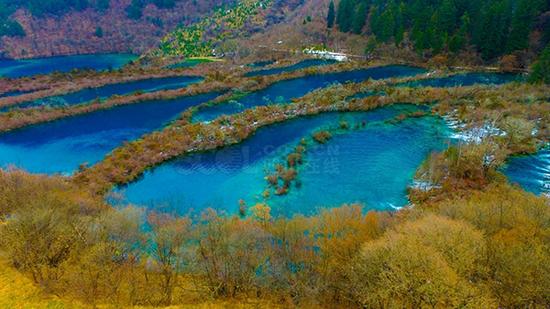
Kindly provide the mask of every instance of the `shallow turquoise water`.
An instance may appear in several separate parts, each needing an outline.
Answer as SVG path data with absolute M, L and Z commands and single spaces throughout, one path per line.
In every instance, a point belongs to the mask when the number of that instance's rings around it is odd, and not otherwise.
M 1 112 L 15 108 L 23 108 L 41 106 L 68 106 L 91 101 L 97 99 L 105 99 L 115 95 L 124 95 L 138 91 L 149 92 L 182 88 L 190 84 L 200 82 L 204 78 L 185 76 L 180 76 L 176 77 L 155 78 L 115 84 L 111 84 L 95 88 L 90 88 L 60 96 L 49 97 L 29 102 L 22 103 L 17 105 L 0 109 Z
M 319 59 L 307 59 L 292 65 L 281 67 L 265 69 L 258 70 L 249 72 L 244 75 L 248 77 L 261 76 L 265 76 L 279 74 L 286 72 L 290 72 L 311 67 L 327 65 L 336 63 L 337 61 L 333 60 Z
M 435 117 L 414 118 L 395 125 L 383 123 L 403 112 L 415 110 L 411 105 L 401 105 L 393 107 L 382 108 L 366 113 L 332 113 L 302 118 L 260 129 L 255 135 L 241 144 L 224 148 L 218 151 L 194 154 L 163 164 L 148 172 L 138 181 L 116 191 L 126 197 L 122 201 L 146 206 L 156 210 L 184 213 L 201 211 L 209 206 L 230 213 L 237 213 L 239 199 L 244 199 L 249 206 L 262 201 L 261 193 L 268 187 L 265 178 L 267 169 L 272 170 L 275 164 L 281 161 L 301 139 L 322 128 L 337 125 L 341 119 L 353 123 L 367 122 L 366 127 L 335 136 L 327 144 L 314 146 L 307 153 L 298 178 L 301 183 L 300 189 L 294 186 L 286 197 L 272 196 L 268 201 L 275 215 L 307 214 L 316 212 L 319 207 L 339 206 L 344 203 L 362 202 L 369 209 L 390 209 L 406 205 L 406 187 L 411 181 L 416 169 L 431 151 L 444 149 L 447 144 L 449 132 L 443 121 Z
M 405 66 L 387 66 L 373 68 L 334 73 L 313 75 L 303 77 L 279 82 L 259 91 L 251 93 L 235 101 L 231 101 L 224 104 L 215 105 L 201 110 L 196 113 L 193 118 L 194 121 L 210 121 L 222 115 L 227 115 L 234 114 L 255 106 L 265 105 L 275 103 L 289 103 L 292 98 L 299 98 L 316 89 L 326 87 L 334 83 L 359 82 L 371 79 L 380 79 L 401 76 L 410 76 L 419 74 L 425 72 L 424 70 L 417 68 Z
M 13 165 L 31 172 L 52 174 L 57 173 L 69 174 L 75 171 L 81 163 L 86 162 L 92 164 L 100 160 L 108 153 L 126 141 L 130 141 L 159 128 L 176 118 L 188 107 L 202 103 L 212 99 L 219 94 L 212 93 L 204 95 L 163 101 L 152 101 L 116 107 L 108 110 L 104 110 L 20 129 L 0 135 L 0 167 L 4 168 Z
M 518 184 L 527 191 L 534 193 L 538 195 L 543 194 L 550 195 L 550 146 L 541 150 L 537 153 L 533 155 L 512 157 L 508 162 L 503 171 L 510 181 L 512 183 Z
M 138 57 L 130 54 L 98 54 L 96 55 L 85 55 L 67 56 L 40 58 L 21 60 L 0 60 L 0 77 L 16 78 L 51 73 L 55 71 L 64 72 L 68 72 L 74 69 L 86 69 L 101 70 L 116 69 L 120 68 Z

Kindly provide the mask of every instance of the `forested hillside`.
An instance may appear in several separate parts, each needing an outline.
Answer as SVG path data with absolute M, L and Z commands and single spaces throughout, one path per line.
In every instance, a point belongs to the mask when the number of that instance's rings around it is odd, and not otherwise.
M 273 25 L 286 24 L 291 21 L 296 12 L 306 6 L 307 1 L 301 0 L 241 0 L 236 6 L 229 8 L 221 8 L 214 11 L 211 15 L 192 25 L 177 28 L 162 39 L 159 47 L 152 50 L 148 56 L 176 56 L 191 57 L 214 56 L 233 56 L 240 53 L 247 54 L 253 52 L 244 46 L 249 44 L 249 38 L 254 34 L 259 33 L 260 35 L 269 34 Z M 292 33 L 286 33 L 284 40 L 288 36 L 292 36 Z
M 550 2 L 543 0 L 482 0 L 478 1 L 460 0 L 351 0 L 342 0 L 337 5 L 336 14 L 328 17 L 330 23 L 335 22 L 340 32 L 370 35 L 370 46 L 382 43 L 393 43 L 400 46 L 410 42 L 414 49 L 419 52 L 430 51 L 432 55 L 444 52 L 456 53 L 471 47 L 482 56 L 483 60 L 490 60 L 519 51 L 540 51 L 550 40 Z
M 300 1 L 241 1 L 235 10 L 218 10 L 207 19 L 193 25 L 179 28 L 167 35 L 162 41 L 158 50 L 153 51 L 154 55 L 171 56 L 246 55 L 253 51 L 257 52 L 259 47 L 264 50 L 296 50 L 316 46 L 359 55 L 375 55 L 402 59 L 406 53 L 411 57 L 430 59 L 438 55 L 453 59 L 455 63 L 498 63 L 511 69 L 526 69 L 550 42 L 550 4 L 544 0 L 486 0 L 478 1 L 456 0 L 389 0 L 342 0 L 338 1 L 320 0 L 304 0 Z
M 57 55 L 108 52 L 127 52 L 140 53 L 158 44 L 160 38 L 179 25 L 186 25 L 197 21 L 217 8 L 232 5 L 235 0 L 194 1 L 182 0 L 51 0 L 42 1 L 0 0 L 0 54 L 9 57 L 22 58 Z
M 242 1 L 228 0 L 204 1 L 172 0 L 51 0 L 42 1 L 0 0 L 0 35 L 1 39 L 0 52 L 11 57 L 27 57 L 82 53 L 111 52 L 127 52 L 142 53 L 160 44 L 160 49 L 151 51 L 155 55 L 185 56 L 230 55 L 247 46 L 267 45 L 274 49 L 279 41 L 287 49 L 303 48 L 313 45 L 324 45 L 336 50 L 351 51 L 356 54 L 369 54 L 379 46 L 393 46 L 403 50 L 409 50 L 426 57 L 442 54 L 457 56 L 461 54 L 475 55 L 482 61 L 491 62 L 512 55 L 504 60 L 514 66 L 525 67 L 550 43 L 550 4 L 544 0 L 484 0 L 478 1 L 456 0 L 343 0 Z

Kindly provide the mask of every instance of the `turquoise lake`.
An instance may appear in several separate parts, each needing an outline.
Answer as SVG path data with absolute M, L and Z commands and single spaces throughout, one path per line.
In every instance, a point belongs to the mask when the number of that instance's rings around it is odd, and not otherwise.
M 300 78 L 287 80 L 278 82 L 264 89 L 248 94 L 237 100 L 215 105 L 199 110 L 193 117 L 193 121 L 210 121 L 222 115 L 228 115 L 237 113 L 251 107 L 276 103 L 288 103 L 293 98 L 299 98 L 316 89 L 326 87 L 334 83 L 359 82 L 371 79 L 381 79 L 393 77 L 413 76 L 425 72 L 423 69 L 405 66 L 385 66 L 351 71 L 325 74 L 311 75 Z
M 99 70 L 118 69 L 137 58 L 137 56 L 129 54 L 97 54 L 93 55 L 85 55 L 65 56 L 42 58 L 19 60 L 0 60 L 0 77 L 16 78 L 44 74 L 48 74 L 56 71 L 61 72 L 68 72 L 75 69 L 88 69 Z
M 118 107 L 111 109 L 78 116 L 24 128 L 0 135 L 0 167 L 5 167 L 13 165 L 35 173 L 57 173 L 70 174 L 82 163 L 94 164 L 115 148 L 119 146 L 125 141 L 137 138 L 144 134 L 158 129 L 178 116 L 185 109 L 208 101 L 214 98 L 217 94 L 200 96 L 169 101 L 152 101 Z M 343 79 L 361 78 L 366 75 L 361 71 L 342 72 L 335 75 L 331 74 L 324 79 L 306 77 L 302 79 L 293 80 L 295 86 L 294 90 L 279 84 L 278 88 L 272 89 L 273 93 L 288 93 L 307 92 L 307 85 L 311 85 L 315 88 L 325 85 L 324 81 L 338 78 Z M 373 69 L 376 74 L 387 75 L 398 74 L 402 72 L 416 72 L 421 70 L 407 67 L 388 67 L 384 68 Z
M 512 157 L 507 163 L 503 170 L 503 171 L 511 183 L 518 184 L 525 190 L 538 195 L 544 194 L 550 196 L 550 147 L 546 147 L 535 154 L 526 156 L 522 156 Z
M 352 125 L 366 123 L 364 128 L 350 130 L 336 135 L 326 145 L 312 143 L 305 156 L 305 163 L 299 170 L 300 187 L 293 185 L 288 196 L 272 195 L 268 201 L 274 215 L 308 214 L 314 213 L 321 207 L 332 207 L 347 203 L 361 202 L 369 209 L 392 209 L 407 205 L 406 190 L 417 168 L 431 151 L 444 149 L 448 145 L 450 132 L 442 120 L 435 117 L 412 118 L 397 124 L 390 124 L 384 122 L 404 112 L 414 111 L 418 108 L 411 105 L 397 105 L 364 113 L 331 113 L 298 119 L 260 129 L 256 134 L 242 143 L 216 151 L 193 154 L 161 165 L 148 172 L 138 181 L 116 191 L 125 197 L 120 202 L 146 206 L 151 209 L 182 213 L 195 212 L 210 207 L 236 214 L 239 206 L 238 200 L 243 199 L 250 206 L 263 201 L 261 194 L 267 187 L 266 170 L 272 170 L 275 164 L 283 162 L 285 157 L 301 139 L 320 129 L 337 126 L 342 119 Z
M 336 63 L 337 61 L 333 60 L 319 59 L 306 59 L 295 64 L 287 66 L 272 68 L 257 70 L 246 73 L 245 76 L 249 77 L 260 76 L 265 76 L 279 74 L 286 72 L 290 72 L 311 67 L 327 65 Z M 269 65 L 272 63 L 264 62 L 259 62 L 261 66 Z M 255 67 L 258 67 L 258 63 L 256 63 Z
M 193 154 L 163 164 L 146 173 L 137 181 L 116 191 L 125 197 L 122 201 L 146 206 L 153 209 L 179 212 L 200 211 L 207 207 L 214 207 L 232 214 L 237 212 L 240 198 L 245 200 L 248 206 L 264 201 L 262 193 L 268 186 L 265 177 L 275 164 L 283 162 L 285 157 L 301 138 L 310 136 L 314 131 L 338 125 L 343 119 L 351 124 L 367 124 L 334 136 L 326 145 L 312 143 L 305 157 L 305 164 L 299 168 L 299 184 L 293 184 L 288 195 L 281 196 L 273 195 L 267 200 L 274 215 L 310 214 L 317 212 L 320 207 L 332 207 L 347 203 L 361 202 L 368 209 L 393 209 L 407 205 L 406 188 L 411 182 L 416 169 L 431 151 L 445 149 L 450 141 L 450 130 L 439 117 L 412 118 L 396 124 L 385 122 L 404 112 L 410 112 L 420 108 L 410 105 L 396 105 L 362 113 L 331 113 L 302 118 L 260 129 L 256 134 L 241 144 L 210 152 Z M 0 167 L 16 166 L 35 173 L 56 174 L 71 174 L 83 163 L 94 164 L 125 141 L 129 141 L 162 127 L 180 115 L 183 110 L 211 100 L 219 93 L 172 100 L 144 102 L 59 120 L 0 134 Z M 425 70 L 404 66 L 389 66 L 354 71 L 315 75 L 279 82 L 263 90 L 245 95 L 242 99 L 202 110 L 195 116 L 194 120 L 211 120 L 222 114 L 235 113 L 254 106 L 278 103 L 286 103 L 311 91 L 331 84 L 421 74 Z M 514 76 L 475 74 L 429 81 L 433 85 L 444 86 L 484 83 L 503 83 L 514 80 Z M 514 170 L 521 177 L 523 157 L 509 161 L 507 172 L 513 182 L 522 182 L 519 176 L 514 179 Z M 165 84 L 147 83 L 140 88 L 170 87 Z M 529 175 L 526 180 L 533 182 L 533 192 L 537 187 L 537 182 Z M 545 155 L 526 160 L 541 166 L 537 161 Z M 543 179 L 549 174 L 544 172 L 536 174 Z M 197 82 L 191 79 L 178 82 Z M 97 92 L 88 95 L 98 96 Z
M 97 99 L 105 99 L 115 95 L 123 95 L 133 93 L 137 91 L 150 92 L 182 88 L 188 85 L 202 81 L 202 77 L 178 76 L 176 77 L 170 77 L 147 79 L 121 83 L 111 84 L 95 88 L 88 88 L 75 92 L 64 95 L 49 97 L 0 109 L 0 111 L 6 111 L 15 108 L 24 108 L 40 106 L 69 106 L 91 101 Z
M 0 135 L 0 167 L 15 166 L 34 173 L 40 173 L 53 174 L 57 173 L 70 174 L 76 170 L 80 164 L 85 162 L 92 164 L 100 160 L 108 153 L 126 141 L 130 141 L 162 127 L 179 116 L 181 112 L 192 106 L 203 103 L 216 97 L 217 93 L 202 95 L 171 100 L 145 102 L 117 107 L 109 109 L 24 128 L 5 133 Z

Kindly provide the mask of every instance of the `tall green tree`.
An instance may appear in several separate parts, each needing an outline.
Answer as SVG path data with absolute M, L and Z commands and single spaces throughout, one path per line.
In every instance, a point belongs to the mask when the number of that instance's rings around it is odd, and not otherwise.
M 529 48 L 529 34 L 531 30 L 539 7 L 541 6 L 539 0 L 520 0 L 514 14 L 511 24 L 511 30 L 509 38 L 507 42 L 507 52 Z
M 352 25 L 352 29 L 353 33 L 357 34 L 361 33 L 364 26 L 365 26 L 367 17 L 368 9 L 367 5 L 363 0 L 356 8 L 356 9 L 353 16 Z
M 511 12 L 510 1 L 504 0 L 500 0 L 492 3 L 488 2 L 481 12 L 481 16 L 475 28 L 473 30 L 476 35 L 476 44 L 484 59 L 490 59 L 495 58 L 501 55 L 505 52 L 506 44 L 509 34 L 509 27 L 512 13 Z
M 545 25 L 544 28 L 545 29 L 543 35 L 543 43 L 547 44 L 550 43 L 550 17 L 549 19 Z
M 104 12 L 108 10 L 110 6 L 110 0 L 97 0 L 95 4 L 96 9 L 100 12 Z
M 170 8 L 174 8 L 176 1 L 177 0 L 153 0 L 153 4 L 159 8 L 170 9 Z
M 437 13 L 439 17 L 438 21 L 438 25 L 437 25 L 440 30 L 444 32 L 451 33 L 456 29 L 460 17 L 458 14 L 457 9 L 454 4 L 454 1 L 450 0 L 444 0 L 439 8 Z
M 368 27 L 370 34 L 374 34 L 379 42 L 387 42 L 393 39 L 398 46 L 407 33 L 416 50 L 421 51 L 430 49 L 436 52 L 442 51 L 446 47 L 455 54 L 467 46 L 474 48 L 487 60 L 491 60 L 513 51 L 528 48 L 530 35 L 536 28 L 543 33 L 541 41 L 544 47 L 550 40 L 550 21 L 545 23 L 543 13 L 550 8 L 550 4 L 545 0 L 479 0 L 475 1 L 465 0 L 341 0 L 338 7 L 337 22 L 341 31 L 358 33 L 363 29 L 362 20 L 358 19 L 359 13 L 365 8 L 369 12 Z
M 418 14 L 418 16 L 414 19 L 414 23 L 411 32 L 411 39 L 414 43 L 416 50 L 420 51 L 425 50 L 431 48 L 432 26 L 430 23 L 431 19 L 431 14 L 429 10 L 424 10 Z
M 373 14 L 372 21 L 371 29 L 372 31 L 380 42 L 387 42 L 393 37 L 395 30 L 395 20 L 394 13 L 391 7 L 383 11 L 379 14 L 378 13 L 379 11 L 375 9 L 375 13 Z
M 333 28 L 335 19 L 335 7 L 334 2 L 335 1 L 331 0 L 329 5 L 327 17 L 327 28 Z
M 4 36 L 15 37 L 22 37 L 26 35 L 26 34 L 23 28 L 19 22 L 12 20 L 7 19 L 2 22 L 0 22 L 0 37 Z
M 140 19 L 142 16 L 142 11 L 145 4 L 144 0 L 132 0 L 132 1 L 128 7 L 126 8 L 127 16 L 132 19 Z
M 354 13 L 354 6 L 355 2 L 352 0 L 341 0 L 338 6 L 337 17 L 337 23 L 341 32 L 348 32 L 351 30 L 352 24 L 352 17 Z
M 467 13 L 462 16 L 461 20 L 462 24 L 460 28 L 450 39 L 448 45 L 450 51 L 454 53 L 457 53 L 465 47 L 467 40 L 468 28 L 469 30 L 470 24 L 470 19 L 468 14 Z
M 532 71 L 530 77 L 530 81 L 534 83 L 543 83 L 550 84 L 550 45 L 548 45 L 543 51 L 539 57 L 537 61 L 533 66 Z
M 404 5 L 405 4 L 401 3 L 400 4 L 396 6 L 395 15 L 394 39 L 396 46 L 399 46 L 403 40 L 405 31 L 403 11 Z

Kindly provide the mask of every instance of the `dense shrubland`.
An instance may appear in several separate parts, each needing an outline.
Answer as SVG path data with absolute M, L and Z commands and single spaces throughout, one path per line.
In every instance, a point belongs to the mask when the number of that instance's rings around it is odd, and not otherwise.
M 26 274 L 47 291 L 90 304 L 145 305 L 191 304 L 218 299 L 259 299 L 272 304 L 310 306 L 395 307 L 464 307 L 481 308 L 547 306 L 550 301 L 550 272 L 546 264 L 550 256 L 550 246 L 547 235 L 550 231 L 550 211 L 548 201 L 495 181 L 462 197 L 450 196 L 395 213 L 372 211 L 364 214 L 358 204 L 325 210 L 313 217 L 271 218 L 268 205 L 256 205 L 248 209 L 245 217 L 221 215 L 210 209 L 192 216 L 176 217 L 166 214 L 147 213 L 138 208 L 111 209 L 62 179 L 34 176 L 18 171 L 0 172 L 0 208 L 2 216 L 0 227 L 0 254 L 14 267 Z

